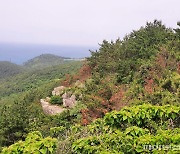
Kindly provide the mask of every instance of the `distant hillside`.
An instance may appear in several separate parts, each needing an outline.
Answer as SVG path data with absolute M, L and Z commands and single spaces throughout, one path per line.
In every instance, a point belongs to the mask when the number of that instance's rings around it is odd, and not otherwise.
M 8 77 L 1 80 L 0 81 L 0 99 L 4 96 L 8 96 L 8 98 L 10 98 L 9 95 L 14 94 L 16 94 L 30 90 L 41 87 L 41 85 L 45 85 L 47 86 L 49 82 L 53 82 L 57 80 L 58 79 L 60 79 L 65 76 L 65 74 L 71 73 L 78 70 L 82 65 L 82 62 L 80 61 L 70 61 L 70 62 L 50 67 L 44 68 L 38 70 L 34 69 L 28 69 L 14 76 L 8 78 Z M 0 100 L 0 104 L 2 103 L 1 100 Z M 9 100 L 8 103 L 10 102 Z
M 35 68 L 39 69 L 40 68 L 44 68 L 46 67 L 58 65 L 63 63 L 65 58 L 66 60 L 67 58 L 62 57 L 50 54 L 43 54 L 41 55 L 36 57 L 24 63 L 24 66 L 30 68 Z
M 21 66 L 5 61 L 0 61 L 0 78 L 3 78 L 18 74 L 18 73 L 22 72 L 23 68 Z

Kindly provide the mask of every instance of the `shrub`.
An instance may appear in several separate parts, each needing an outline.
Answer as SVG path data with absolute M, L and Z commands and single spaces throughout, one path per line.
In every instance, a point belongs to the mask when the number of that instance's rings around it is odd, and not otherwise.
M 56 127 L 50 128 L 50 133 L 52 137 L 57 137 L 62 133 L 64 132 L 66 128 L 63 126 L 58 126 L 60 127 Z
M 56 104 L 61 105 L 63 104 L 63 98 L 60 96 L 52 96 L 50 100 L 51 105 L 52 104 Z
M 180 107 L 170 105 L 158 106 L 154 106 L 150 104 L 142 104 L 144 105 L 140 105 L 129 107 L 124 107 L 122 110 L 118 111 L 114 111 L 110 113 L 107 113 L 104 118 L 105 120 L 105 125 L 111 125 L 109 126 L 118 128 L 121 127 L 127 127 L 129 124 L 134 125 L 141 127 L 153 127 L 150 125 L 154 122 L 158 125 L 165 125 L 164 121 L 165 122 L 168 121 L 170 119 L 174 120 L 174 122 L 179 118 L 180 114 Z
M 19 154 L 21 153 L 32 154 L 30 153 L 45 154 L 54 154 L 56 149 L 57 143 L 57 139 L 49 137 L 45 138 L 43 138 L 40 132 L 36 131 L 36 132 L 29 133 L 25 141 L 20 141 L 14 144 L 9 147 L 5 148 L 2 150 L 2 154 L 6 154 L 15 153 Z
M 147 130 L 136 127 L 131 127 L 127 129 L 126 128 L 125 132 L 116 131 L 108 133 L 105 133 L 99 136 L 92 136 L 83 138 L 78 140 L 74 142 L 72 148 L 73 148 L 73 152 L 77 154 L 86 154 L 86 153 L 91 154 L 108 153 L 106 154 L 113 153 L 164 153 L 170 152 L 169 153 L 175 152 L 173 153 L 178 153 L 179 148 L 180 138 L 179 132 L 180 130 L 179 128 L 174 130 L 163 130 L 154 135 L 149 133 Z

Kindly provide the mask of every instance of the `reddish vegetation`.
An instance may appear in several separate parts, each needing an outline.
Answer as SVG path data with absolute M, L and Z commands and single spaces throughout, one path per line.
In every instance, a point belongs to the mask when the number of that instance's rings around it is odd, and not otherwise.
M 117 110 L 119 110 L 123 107 L 127 105 L 127 103 L 123 101 L 124 95 L 125 92 L 123 88 L 120 89 L 120 90 L 111 97 L 110 102 L 112 105 L 113 106 L 112 109 Z
M 84 125 L 88 122 L 89 123 L 98 118 L 100 118 L 104 116 L 107 112 L 111 110 L 111 107 L 108 100 L 106 100 L 103 98 L 99 96 L 90 95 L 88 98 L 90 101 L 91 99 L 93 103 L 94 102 L 100 103 L 97 107 L 94 103 L 94 107 L 93 105 L 91 109 L 91 107 L 88 109 L 83 110 L 81 111 L 82 117 L 82 125 Z
M 89 116 L 91 117 L 91 121 L 96 120 L 94 119 L 101 118 L 103 116 L 102 109 L 100 108 L 95 108 L 90 110 L 89 111 Z
M 82 117 L 81 124 L 84 125 L 88 125 L 90 123 L 88 114 L 89 110 L 87 109 L 82 109 L 81 111 Z
M 82 109 L 81 111 L 82 117 L 81 124 L 83 125 L 87 125 L 93 121 L 94 120 L 98 118 L 102 118 L 108 111 L 109 113 L 109 110 L 104 108 L 94 108 L 92 109 Z
M 174 57 L 173 59 L 171 56 L 170 57 L 168 52 L 165 48 L 161 48 L 161 52 L 157 55 L 156 62 L 155 66 L 149 70 L 148 74 L 148 78 L 145 79 L 145 84 L 144 88 L 146 92 L 151 94 L 152 93 L 154 92 L 157 85 L 155 84 L 154 79 L 158 79 L 162 78 L 163 74 L 165 69 L 172 68 L 175 70 L 177 70 L 178 73 L 180 73 L 180 63 L 177 63 L 177 62 Z
M 70 86 L 78 80 L 82 82 L 83 82 L 89 78 L 91 77 L 91 68 L 86 64 L 84 64 L 76 75 L 68 75 L 70 74 L 66 75 L 64 82 L 63 80 L 61 84 L 63 86 L 69 87 Z
M 72 81 L 72 75 L 71 77 L 68 73 L 67 75 L 66 73 L 65 80 L 64 79 L 61 83 L 62 86 L 69 87 L 71 85 Z
M 81 123 L 81 125 L 85 126 L 89 124 L 90 123 L 86 118 L 82 118 Z
M 109 107 L 109 101 L 107 100 L 102 100 L 101 103 L 102 106 Z
M 145 81 L 146 83 L 144 87 L 146 92 L 151 93 L 153 93 L 154 89 L 154 80 L 152 79 L 146 79 Z
M 89 66 L 86 64 L 82 67 L 81 68 L 77 74 L 78 75 L 73 76 L 73 80 L 75 81 L 79 80 L 79 81 L 83 82 L 89 78 L 91 77 L 91 70 L 90 66 Z
M 176 69 L 176 66 L 180 67 L 179 66 L 180 64 L 178 63 L 177 62 L 175 57 L 174 59 L 172 55 L 171 57 L 169 53 L 167 50 L 168 49 L 162 48 L 161 47 L 161 52 L 157 55 L 156 66 L 159 71 L 163 71 L 165 69 L 171 68 Z
M 110 85 L 106 83 L 112 82 L 110 81 L 108 82 L 106 81 L 111 79 L 109 78 L 107 78 L 102 81 L 101 80 L 103 86 L 97 91 L 96 95 L 87 95 L 86 97 L 88 102 L 95 102 L 98 104 L 95 104 L 91 107 L 88 108 L 88 110 L 82 110 L 81 115 L 82 113 L 82 122 L 81 120 L 82 125 L 85 125 L 89 123 L 98 118 L 99 118 L 103 117 L 106 113 L 111 111 L 114 110 L 120 110 L 122 107 L 127 105 L 128 104 L 123 101 L 123 99 L 125 91 L 125 86 L 123 86 L 119 87 L 115 85 L 111 85 L 111 87 L 109 87 Z M 110 90 L 113 89 L 115 90 L 113 90 L 115 94 L 111 94 L 114 93 Z M 116 90 L 116 94 L 115 92 Z
M 81 111 L 82 117 L 82 122 L 81 120 L 82 125 L 86 125 L 93 121 L 94 120 L 98 118 L 100 118 L 104 116 L 107 112 L 114 110 L 119 110 L 123 107 L 127 105 L 128 104 L 123 101 L 124 93 L 124 89 L 122 88 L 110 98 L 110 100 L 105 99 L 104 97 L 96 96 L 92 96 L 88 99 L 91 99 L 96 102 L 100 102 L 100 103 L 97 108 L 95 106 L 92 108 L 86 109 Z
M 98 90 L 96 94 L 97 95 L 88 95 L 87 98 L 88 102 L 97 102 L 97 106 L 96 103 L 87 109 L 85 109 L 81 110 L 82 117 L 81 124 L 83 125 L 87 125 L 97 118 L 99 118 L 103 117 L 106 113 L 111 111 L 114 110 L 119 110 L 123 107 L 128 105 L 128 101 L 132 98 L 125 97 L 126 86 L 121 85 L 120 87 L 115 85 L 111 85 L 111 87 L 106 83 L 111 83 L 111 78 L 110 76 L 105 78 L 102 82 L 103 88 Z M 173 59 L 168 59 L 169 57 L 168 52 L 164 49 L 162 48 L 160 53 L 157 56 L 155 66 L 148 69 L 148 73 L 146 77 L 144 79 L 145 83 L 144 88 L 145 92 L 152 94 L 155 90 L 157 86 L 155 82 L 155 79 L 162 78 L 164 70 L 164 69 L 168 69 L 168 67 L 172 68 L 177 69 L 178 73 L 180 73 L 180 63 L 176 64 L 178 62 Z M 66 80 L 63 82 L 65 86 L 70 86 L 78 80 L 82 82 L 86 81 L 87 79 L 91 77 L 91 72 L 92 72 L 91 68 L 87 65 L 85 64 L 79 71 L 76 75 L 72 76 L 68 75 L 66 76 Z M 113 88 L 113 92 L 111 91 Z
M 164 69 L 162 68 L 166 68 L 166 64 L 167 66 L 166 61 L 166 60 L 164 56 L 165 55 L 159 54 L 157 57 L 157 63 L 160 67 L 160 68 Z

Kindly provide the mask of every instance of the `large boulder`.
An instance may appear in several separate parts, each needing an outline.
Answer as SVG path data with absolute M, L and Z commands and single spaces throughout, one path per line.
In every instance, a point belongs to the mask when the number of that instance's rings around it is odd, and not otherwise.
M 65 92 L 62 96 L 63 100 L 63 106 L 66 107 L 73 108 L 76 104 L 77 100 L 76 102 L 76 96 L 75 95 L 71 95 L 71 94 L 66 92 L 66 94 Z
M 60 113 L 64 111 L 65 109 L 62 108 L 56 105 L 52 105 L 45 99 L 41 99 L 40 102 L 43 110 L 45 114 L 51 115 L 55 115 Z
M 55 90 L 52 91 L 52 95 L 55 96 L 60 96 L 65 88 L 64 86 L 60 86 L 53 89 Z

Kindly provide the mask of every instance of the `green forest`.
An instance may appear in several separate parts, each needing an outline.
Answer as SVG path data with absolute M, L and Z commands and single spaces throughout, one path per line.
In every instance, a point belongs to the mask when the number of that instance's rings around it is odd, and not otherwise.
M 161 21 L 155 20 L 152 22 L 148 22 L 137 30 L 132 31 L 122 39 L 118 39 L 115 41 L 108 41 L 104 40 L 97 51 L 91 51 L 91 56 L 84 61 L 70 61 L 38 69 L 34 69 L 35 63 L 31 61 L 32 68 L 27 69 L 21 68 L 11 67 L 11 69 L 17 69 L 17 72 L 9 75 L 5 74 L 0 79 L 0 152 L 3 154 L 103 154 L 132 154 L 147 153 L 176 154 L 180 153 L 180 52 L 180 22 L 177 23 L 177 28 L 174 29 L 166 27 Z M 63 93 L 70 93 L 76 96 L 77 102 L 73 108 L 66 108 L 62 113 L 54 115 L 48 115 L 44 113 L 40 104 L 40 99 L 47 97 L 51 98 L 50 103 L 62 105 L 62 96 L 56 97 L 52 96 L 51 91 L 58 86 L 64 86 Z

